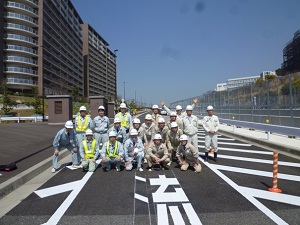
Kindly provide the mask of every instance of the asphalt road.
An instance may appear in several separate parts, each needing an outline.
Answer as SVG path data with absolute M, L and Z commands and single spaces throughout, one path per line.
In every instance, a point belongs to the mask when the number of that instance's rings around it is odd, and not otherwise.
M 56 174 L 42 186 L 0 219 L 0 224 L 41 224 L 45 223 L 52 224 L 144 224 L 247 224 L 300 224 L 300 161 L 280 154 L 279 159 L 279 172 L 281 177 L 278 182 L 278 187 L 283 190 L 281 194 L 269 192 L 268 188 L 272 186 L 272 152 L 223 136 L 219 136 L 219 157 L 217 163 L 211 160 L 205 164 L 200 157 L 203 169 L 201 173 L 197 174 L 190 170 L 182 172 L 174 162 L 168 170 L 160 171 L 150 171 L 139 172 L 135 170 L 129 172 L 125 171 L 117 172 L 113 169 L 109 172 L 104 172 L 101 166 L 93 173 L 85 173 L 80 170 L 72 170 L 65 168 Z M 203 129 L 198 131 L 200 156 L 203 150 L 204 142 Z

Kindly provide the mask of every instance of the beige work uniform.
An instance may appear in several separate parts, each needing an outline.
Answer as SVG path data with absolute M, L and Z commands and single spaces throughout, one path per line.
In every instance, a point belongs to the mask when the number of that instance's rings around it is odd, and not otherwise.
M 189 139 L 189 143 L 190 143 L 195 146 L 196 149 L 198 149 L 198 139 L 197 134 L 198 130 L 199 122 L 197 117 L 193 115 L 189 116 L 185 116 L 183 119 L 183 126 L 184 128 L 183 133 L 187 135 Z
M 158 126 L 155 127 L 155 132 L 156 134 L 160 134 L 162 137 L 162 143 L 165 144 L 166 144 L 167 134 L 169 130 L 170 129 L 166 126 L 165 125 L 162 129 Z
M 211 117 L 209 116 L 205 116 L 202 120 L 202 124 L 205 131 L 205 151 L 208 152 L 210 151 L 210 147 L 214 148 L 214 152 L 217 152 L 218 150 L 217 136 L 217 132 L 219 128 L 219 120 L 217 116 L 213 115 Z M 214 134 L 210 134 L 209 131 L 213 131 L 215 132 Z
M 182 130 L 183 130 L 183 122 L 181 118 L 177 116 L 176 117 L 176 121 L 174 121 L 178 124 L 178 128 Z M 168 120 L 167 125 L 169 128 L 170 130 L 171 128 L 171 121 L 169 121 Z
M 172 150 L 171 151 L 170 153 L 169 151 L 169 156 L 171 159 L 174 158 L 174 157 L 176 153 L 177 147 L 179 146 L 180 142 L 180 137 L 183 133 L 184 132 L 180 129 L 178 129 L 176 133 L 175 133 L 170 130 L 168 131 L 167 136 L 167 142 L 166 140 L 167 148 Z
M 202 168 L 202 167 L 199 161 L 198 156 L 199 154 L 198 149 L 195 148 L 192 144 L 188 143 L 184 146 L 181 144 L 178 146 L 176 154 L 177 157 L 181 157 L 181 160 L 184 156 L 184 160 L 183 161 L 186 163 L 181 166 L 181 170 L 185 171 L 188 169 L 189 165 L 193 166 L 195 170 L 195 172 L 201 172 Z
M 168 152 L 166 147 L 164 144 L 156 145 L 152 142 L 147 150 L 146 158 L 148 163 L 148 166 L 151 167 L 152 167 L 153 164 L 156 163 L 155 160 L 156 157 L 160 158 L 164 166 L 166 166 L 166 164 L 170 162 L 170 158 L 168 156 Z
M 154 114 L 154 113 L 151 115 L 153 122 L 156 124 L 154 125 L 158 125 L 158 121 L 160 117 L 161 118 L 163 117 L 159 114 Z

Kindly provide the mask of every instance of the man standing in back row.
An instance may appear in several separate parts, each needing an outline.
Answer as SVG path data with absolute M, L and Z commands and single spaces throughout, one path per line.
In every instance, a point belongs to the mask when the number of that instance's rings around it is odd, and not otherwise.
M 187 135 L 190 143 L 195 146 L 195 147 L 198 151 L 198 139 L 197 134 L 198 130 L 199 122 L 198 118 L 196 116 L 192 115 L 192 111 L 193 109 L 191 105 L 188 105 L 186 108 L 186 115 L 183 119 L 183 133 Z
M 207 109 L 208 116 L 205 116 L 202 121 L 202 124 L 205 131 L 205 156 L 204 160 L 207 161 L 208 155 L 208 151 L 209 153 L 211 146 L 214 150 L 214 161 L 218 160 L 217 159 L 218 144 L 217 141 L 217 133 L 219 126 L 219 120 L 217 116 L 213 115 L 213 113 L 214 111 L 212 106 L 208 106 Z

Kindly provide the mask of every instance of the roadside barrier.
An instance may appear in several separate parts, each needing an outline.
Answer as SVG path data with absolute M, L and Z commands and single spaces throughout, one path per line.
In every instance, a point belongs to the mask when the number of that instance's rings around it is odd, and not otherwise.
M 270 190 L 268 191 L 279 193 L 283 192 L 282 191 L 282 190 L 278 188 L 278 153 L 279 152 L 275 151 L 273 153 L 273 187 L 268 189 Z

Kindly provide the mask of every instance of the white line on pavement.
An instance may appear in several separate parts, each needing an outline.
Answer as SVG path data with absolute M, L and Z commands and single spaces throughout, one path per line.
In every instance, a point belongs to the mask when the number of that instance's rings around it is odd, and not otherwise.
M 178 206 L 169 206 L 169 208 L 174 224 L 175 225 L 185 225 L 185 223 L 178 208 Z
M 260 176 L 269 177 L 273 177 L 273 172 L 262 171 L 258 170 L 247 169 L 243 168 L 235 167 L 220 165 L 216 165 L 215 163 L 215 167 L 219 170 L 221 170 L 233 172 L 247 174 Z M 300 182 L 300 176 L 286 174 L 278 173 L 278 178 L 288 180 Z
M 230 151 L 237 152 L 253 153 L 257 154 L 272 155 L 273 155 L 273 152 L 269 151 L 256 151 L 254 150 L 240 149 L 226 148 L 222 147 L 218 147 L 218 150 Z M 205 147 L 204 145 L 198 145 L 198 147 L 202 148 L 206 148 Z
M 157 224 L 160 225 L 169 225 L 168 216 L 166 204 L 157 204 Z
M 244 187 L 240 186 L 241 191 L 244 192 L 251 194 L 254 197 L 279 202 L 293 205 L 300 206 L 300 197 L 286 194 L 270 192 L 270 191 L 261 190 L 252 188 Z
M 77 181 L 76 181 L 60 185 L 48 188 L 42 189 L 34 192 L 41 198 L 42 198 L 54 195 L 56 194 L 65 192 L 74 190 L 74 186 L 75 187 L 81 183 L 81 180 Z
M 188 217 L 191 224 L 192 225 L 200 225 L 202 224 L 194 209 L 191 204 L 192 203 L 184 203 L 182 204 Z
M 219 138 L 218 136 L 218 140 L 224 140 L 233 141 L 236 139 L 226 138 Z M 198 140 L 205 139 L 204 135 L 203 137 L 199 137 L 198 135 Z
M 276 223 L 279 224 L 286 224 L 286 225 L 288 224 L 273 212 L 265 206 L 252 196 L 251 195 L 251 194 L 244 191 L 234 182 L 218 170 L 214 165 L 204 161 L 200 156 L 199 159 L 201 161 L 209 168 L 221 178 L 242 195 L 255 206 L 266 215 Z
M 135 179 L 138 180 L 145 182 L 146 182 L 146 178 L 141 177 L 137 176 L 135 176 Z
M 135 194 L 135 198 L 144 202 L 148 203 L 149 202 L 147 197 L 140 195 L 136 193 Z
M 228 145 L 241 146 L 245 146 L 249 147 L 253 145 L 249 144 L 237 143 L 232 143 L 222 142 L 218 142 L 218 144 Z M 198 141 L 198 143 L 205 143 L 205 141 Z

